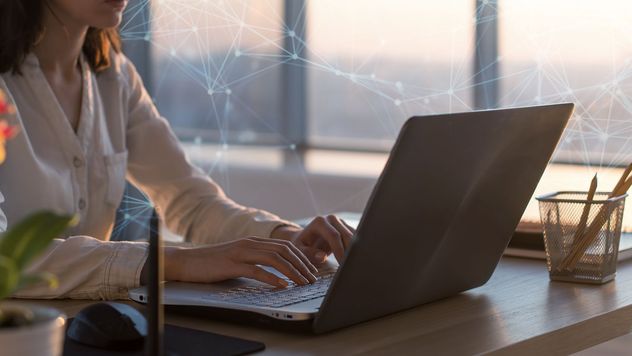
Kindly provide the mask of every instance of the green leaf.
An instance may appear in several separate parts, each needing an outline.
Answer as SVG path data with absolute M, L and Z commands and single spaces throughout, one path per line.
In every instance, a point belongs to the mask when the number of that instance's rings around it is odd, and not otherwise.
M 10 295 L 14 291 L 18 284 L 19 276 L 19 272 L 13 260 L 7 257 L 0 255 L 0 300 Z
M 0 237 L 0 255 L 11 257 L 15 264 L 16 268 L 20 271 L 26 266 L 28 262 L 42 252 L 54 238 L 58 237 L 69 225 L 75 224 L 77 219 L 73 216 L 63 216 L 47 211 L 42 211 L 29 216 L 12 227 Z
M 43 272 L 35 274 L 28 275 L 24 275 L 20 277 L 19 282 L 16 289 L 18 290 L 31 285 L 43 282 L 46 282 L 51 289 L 56 289 L 58 286 L 58 281 L 55 275 L 47 272 Z

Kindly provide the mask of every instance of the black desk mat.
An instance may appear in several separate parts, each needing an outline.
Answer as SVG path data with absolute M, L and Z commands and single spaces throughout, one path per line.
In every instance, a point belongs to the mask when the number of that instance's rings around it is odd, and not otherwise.
M 244 355 L 264 350 L 265 346 L 263 343 L 182 327 L 166 324 L 164 328 L 165 343 L 165 355 L 172 356 L 180 355 L 184 356 L 211 355 Z M 130 356 L 143 355 L 143 351 L 112 351 L 95 348 L 77 343 L 66 337 L 64 343 L 64 356 L 80 356 L 88 355 L 93 356 L 116 356 L 121 355 Z M 67 328 L 72 323 L 73 318 L 67 319 Z

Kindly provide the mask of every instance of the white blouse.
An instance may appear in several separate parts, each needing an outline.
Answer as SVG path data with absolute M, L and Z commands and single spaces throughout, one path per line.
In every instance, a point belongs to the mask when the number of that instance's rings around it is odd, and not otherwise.
M 146 258 L 146 243 L 109 241 L 116 209 L 122 199 L 126 178 L 146 193 L 157 208 L 158 213 L 169 228 L 194 244 L 209 244 L 253 235 L 268 236 L 274 228 L 288 223 L 269 213 L 241 206 L 228 199 L 217 184 L 190 163 L 165 119 L 160 116 L 144 88 L 141 80 L 132 63 L 123 55 L 112 53 L 113 66 L 98 74 L 93 73 L 85 59 L 81 57 L 82 83 L 81 112 L 77 132 L 71 126 L 41 70 L 36 56 L 30 53 L 21 68 L 22 75 L 7 72 L 0 75 L 0 89 L 4 90 L 17 109 L 15 117 L 9 119 L 10 124 L 19 126 L 20 133 L 7 143 L 7 160 L 0 167 L 0 203 L 4 200 L 0 214 L 0 232 L 29 214 L 42 209 L 48 209 L 67 214 L 77 214 L 81 222 L 57 239 L 28 271 L 46 271 L 57 275 L 60 283 L 56 290 L 50 290 L 45 286 L 37 285 L 19 291 L 15 297 L 110 299 L 127 298 L 127 290 L 138 286 L 141 270 Z

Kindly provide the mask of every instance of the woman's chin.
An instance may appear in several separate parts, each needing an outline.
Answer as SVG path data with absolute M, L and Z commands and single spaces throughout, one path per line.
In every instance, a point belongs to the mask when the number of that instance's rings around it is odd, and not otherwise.
M 102 16 L 101 17 L 98 21 L 94 21 L 90 26 L 91 27 L 102 29 L 112 28 L 116 27 L 121 23 L 122 19 L 122 13 L 112 13 L 114 14 L 110 14 Z

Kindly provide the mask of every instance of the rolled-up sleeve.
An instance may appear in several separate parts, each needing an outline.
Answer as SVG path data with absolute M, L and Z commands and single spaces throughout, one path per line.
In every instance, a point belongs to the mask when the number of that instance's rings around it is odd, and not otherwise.
M 133 65 L 125 57 L 121 56 L 121 69 L 127 82 L 129 122 L 127 123 L 126 138 L 129 155 L 128 168 L 129 179 L 149 195 L 169 228 L 177 234 L 184 236 L 186 240 L 195 244 L 205 244 L 221 242 L 254 235 L 268 237 L 277 226 L 291 224 L 268 212 L 242 206 L 229 199 L 218 185 L 199 169 L 191 164 L 165 119 L 160 116 L 151 99 L 143 87 L 142 82 Z
M 57 289 L 51 289 L 44 283 L 31 285 L 18 291 L 12 297 L 21 298 L 35 298 L 42 299 L 53 298 L 98 299 L 107 300 L 128 298 L 128 290 L 139 286 L 140 274 L 147 257 L 147 244 L 142 242 L 118 242 L 102 241 L 88 236 L 74 236 L 66 239 L 55 239 L 49 248 L 30 265 L 26 273 L 35 273 L 39 271 L 45 271 L 51 273 L 57 277 L 59 283 Z

